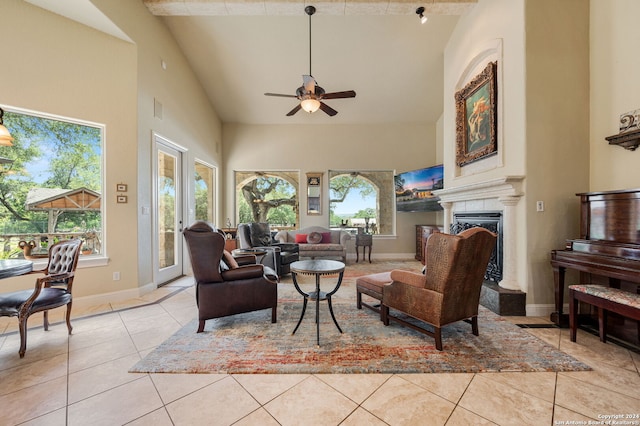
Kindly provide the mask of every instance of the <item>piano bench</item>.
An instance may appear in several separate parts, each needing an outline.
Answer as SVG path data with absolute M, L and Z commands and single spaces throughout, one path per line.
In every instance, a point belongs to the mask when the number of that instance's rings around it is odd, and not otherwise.
M 578 300 L 594 306 L 598 309 L 599 336 L 601 342 L 606 343 L 606 324 L 608 311 L 614 312 L 620 315 L 633 320 L 640 321 L 640 294 L 635 294 L 631 292 L 615 288 L 598 285 L 585 284 L 581 285 L 573 285 L 569 286 L 570 334 L 571 341 L 575 343 L 578 323 Z M 640 333 L 640 322 L 638 328 Z

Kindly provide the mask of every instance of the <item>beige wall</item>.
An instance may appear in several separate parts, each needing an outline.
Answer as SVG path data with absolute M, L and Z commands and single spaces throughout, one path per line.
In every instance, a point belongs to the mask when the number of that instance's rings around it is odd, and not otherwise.
M 525 0 L 479 0 L 478 4 L 467 14 L 462 16 L 445 50 L 445 86 L 443 120 L 445 183 L 447 189 L 509 176 L 522 176 L 526 174 L 526 94 L 525 90 L 526 42 L 524 27 L 525 11 Z M 497 120 L 497 155 L 470 164 L 461 168 L 456 166 L 456 114 L 454 94 L 461 89 L 491 61 L 497 61 L 497 101 L 498 105 Z M 520 225 L 516 237 L 517 280 L 521 287 L 527 288 L 526 234 L 524 228 Z M 526 193 L 515 207 L 518 224 L 526 223 Z
M 106 160 L 104 202 L 107 214 L 104 226 L 107 230 L 106 249 L 109 260 L 108 265 L 79 269 L 75 293 L 80 296 L 101 292 L 114 292 L 137 286 L 137 263 L 138 253 L 129 236 L 135 235 L 135 223 L 130 220 L 136 213 L 135 195 L 136 169 L 136 49 L 134 45 L 96 31 L 18 0 L 7 0 L 2 3 L 1 14 L 6 22 L 0 26 L 0 39 L 4 40 L 2 52 L 10 61 L 0 68 L 1 85 L 0 104 L 100 123 L 106 125 L 104 155 Z M 128 183 L 132 191 L 129 204 L 115 204 L 115 183 Z M 3 282 L 4 287 L 32 287 L 33 277 L 21 277 Z M 113 271 L 120 271 L 121 281 L 112 281 Z
M 533 313 L 548 311 L 553 304 L 553 278 L 549 262 L 551 249 L 562 248 L 564 239 L 576 235 L 578 215 L 574 193 L 586 190 L 588 185 L 588 106 L 589 102 L 588 41 L 588 1 L 582 0 L 557 2 L 550 0 L 480 0 L 477 6 L 461 19 L 446 49 L 445 58 L 444 161 L 446 172 L 445 187 L 449 188 L 506 176 L 525 175 L 523 196 L 516 206 L 518 227 L 516 236 L 517 280 L 527 293 L 527 311 Z M 455 107 L 452 95 L 490 61 L 498 60 L 498 155 L 459 169 L 455 167 Z M 545 202 L 545 212 L 536 212 L 536 200 Z
M 525 135 L 526 128 L 525 89 L 525 65 L 524 0 L 479 0 L 478 4 L 468 13 L 461 18 L 445 50 L 445 72 L 443 124 L 445 179 L 445 189 L 511 176 L 522 176 L 526 174 Z M 461 168 L 456 166 L 456 115 L 454 94 L 461 89 L 490 62 L 497 61 L 497 155 L 470 164 Z M 526 287 L 526 238 L 519 228 L 516 238 L 515 257 L 517 261 L 517 281 L 521 287 Z M 515 208 L 518 223 L 525 223 L 526 193 Z
M 106 266 L 80 267 L 75 294 L 81 297 L 112 293 L 111 298 L 131 297 L 153 282 L 151 236 L 151 215 L 141 215 L 142 207 L 151 206 L 151 133 L 155 132 L 187 148 L 187 176 L 193 176 L 193 160 L 197 158 L 214 165 L 220 164 L 221 124 L 176 44 L 159 18 L 153 17 L 141 2 L 122 0 L 95 0 L 94 4 L 129 36 L 134 43 L 123 41 L 19 0 L 5 0 L 0 7 L 0 13 L 7 22 L 0 27 L 0 37 L 5 41 L 2 53 L 12 60 L 0 69 L 1 92 L 0 104 L 106 124 L 105 151 L 105 175 L 106 235 L 108 262 Z M 115 204 L 115 183 L 128 183 L 128 204 Z M 163 121 L 153 117 L 153 101 L 155 97 L 163 103 L 164 115 Z M 32 279 L 23 277 L 11 281 L 14 287 L 32 286 Z M 193 208 L 193 187 L 188 187 L 187 212 Z M 117 270 L 121 275 L 120 281 L 113 281 L 112 276 Z M 168 64 L 166 72 L 159 66 L 162 58 Z
M 152 207 L 152 189 L 151 170 L 153 149 L 152 136 L 153 132 L 179 145 L 187 148 L 185 176 L 194 176 L 194 159 L 199 159 L 215 166 L 220 166 L 221 124 L 204 91 L 169 31 L 160 18 L 152 16 L 141 1 L 117 0 L 92 0 L 94 4 L 137 44 L 137 91 L 138 191 L 137 209 L 138 243 L 141 251 L 138 268 L 138 278 L 140 286 L 153 282 L 153 259 L 149 243 L 153 234 L 151 216 L 141 214 L 143 207 Z M 193 222 L 194 188 L 188 180 L 187 201 L 184 224 Z M 154 98 L 163 104 L 163 120 L 154 117 Z M 161 68 L 161 61 L 166 62 L 166 71 Z
M 224 161 L 225 167 L 224 177 L 226 182 L 233 182 L 234 170 L 298 170 L 303 178 L 307 172 L 324 172 L 323 188 L 325 195 L 328 188 L 327 175 L 328 170 L 358 169 L 406 171 L 436 165 L 436 128 L 435 124 L 369 125 L 294 125 L 271 126 L 232 124 L 225 124 L 223 132 Z M 415 224 L 441 223 L 442 213 L 397 213 L 397 236 L 387 238 L 377 237 L 374 243 L 373 256 L 383 254 L 415 254 Z M 311 216 L 301 213 L 301 227 L 314 225 L 328 226 L 329 214 L 325 205 L 322 216 Z M 225 217 L 234 218 L 235 195 L 232 186 L 226 185 L 225 201 L 226 209 Z M 300 205 L 306 205 L 306 188 L 302 183 Z
M 591 73 L 590 150 L 591 154 L 590 171 L 590 191 L 599 191 L 623 189 L 640 188 L 640 150 L 630 151 L 617 146 L 609 145 L 604 138 L 619 133 L 619 115 L 629 111 L 640 109 L 640 56 L 633 51 L 640 41 L 640 27 L 637 22 L 640 11 L 640 3 L 636 0 L 614 0 L 605 2 L 598 0 L 591 0 L 591 10 L 590 21 L 591 25 L 590 66 Z
M 554 301 L 553 273 L 549 263 L 551 250 L 563 248 L 567 238 L 578 238 L 579 201 L 575 193 L 588 190 L 589 172 L 589 4 L 587 0 L 564 0 L 560 2 L 553 0 L 528 0 L 526 4 L 526 165 L 525 199 L 526 217 L 528 303 L 535 305 L 548 305 Z M 544 201 L 544 212 L 536 212 L 536 201 Z
M 525 76 L 524 0 L 479 0 L 478 4 L 467 14 L 461 17 L 446 47 L 445 54 L 444 109 L 443 113 L 444 143 L 445 187 L 453 187 L 510 175 L 523 175 L 525 171 L 525 155 L 524 132 L 526 127 L 525 90 L 523 83 Z M 456 147 L 455 142 L 455 111 L 454 94 L 483 69 L 489 61 L 498 61 L 498 153 L 496 157 L 467 166 L 462 170 L 455 166 Z M 467 173 L 469 169 L 474 170 L 473 174 Z

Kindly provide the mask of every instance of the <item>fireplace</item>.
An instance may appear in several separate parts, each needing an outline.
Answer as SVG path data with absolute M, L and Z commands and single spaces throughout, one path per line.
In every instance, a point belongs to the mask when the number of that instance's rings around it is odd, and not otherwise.
M 450 227 L 450 233 L 457 234 L 467 229 L 475 227 L 482 227 L 498 235 L 497 238 L 496 246 L 491 256 L 485 275 L 485 280 L 491 281 L 498 283 L 502 280 L 503 274 L 503 224 L 501 211 L 485 211 L 481 212 L 457 212 L 453 214 L 453 221 Z
M 513 315 L 520 316 L 526 314 L 526 281 L 518 272 L 518 211 L 524 207 L 519 201 L 523 196 L 523 184 L 524 176 L 505 176 L 489 180 L 475 182 L 433 191 L 441 199 L 440 203 L 444 209 L 444 227 L 454 234 L 467 227 L 482 226 L 498 234 L 497 244 L 490 265 L 487 270 L 487 277 L 482 288 L 480 301 L 482 305 L 501 315 Z

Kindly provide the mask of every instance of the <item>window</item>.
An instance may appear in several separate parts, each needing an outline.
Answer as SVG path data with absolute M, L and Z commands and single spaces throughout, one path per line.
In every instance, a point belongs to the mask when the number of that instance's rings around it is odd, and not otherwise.
M 74 238 L 83 238 L 83 255 L 103 253 L 102 174 L 102 151 L 104 128 L 99 125 L 36 113 L 5 110 L 4 123 L 14 138 L 13 146 L 0 147 L 0 229 L 3 248 L 0 257 L 5 258 L 26 256 L 35 257 L 47 257 L 48 246 L 59 240 Z
M 369 233 L 388 235 L 395 233 L 393 216 L 395 208 L 394 177 L 394 171 L 352 171 L 329 171 L 330 207 L 330 223 L 331 227 L 345 226 L 365 228 Z
M 200 220 L 214 223 L 214 172 L 214 168 L 203 163 L 196 161 L 195 164 L 194 189 L 195 193 L 195 220 Z
M 236 190 L 236 208 L 238 223 L 263 222 L 269 223 L 272 228 L 283 229 L 294 229 L 298 223 L 298 200 L 299 172 L 275 171 L 264 172 L 254 171 L 252 172 L 235 172 Z

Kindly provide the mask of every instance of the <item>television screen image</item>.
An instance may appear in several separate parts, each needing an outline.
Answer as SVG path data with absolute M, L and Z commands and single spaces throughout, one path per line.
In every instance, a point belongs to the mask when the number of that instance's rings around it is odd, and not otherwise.
M 443 165 L 437 165 L 427 168 L 404 172 L 395 176 L 396 209 L 401 212 L 438 211 L 443 209 L 439 203 L 439 198 L 431 192 L 438 189 L 443 189 Z

